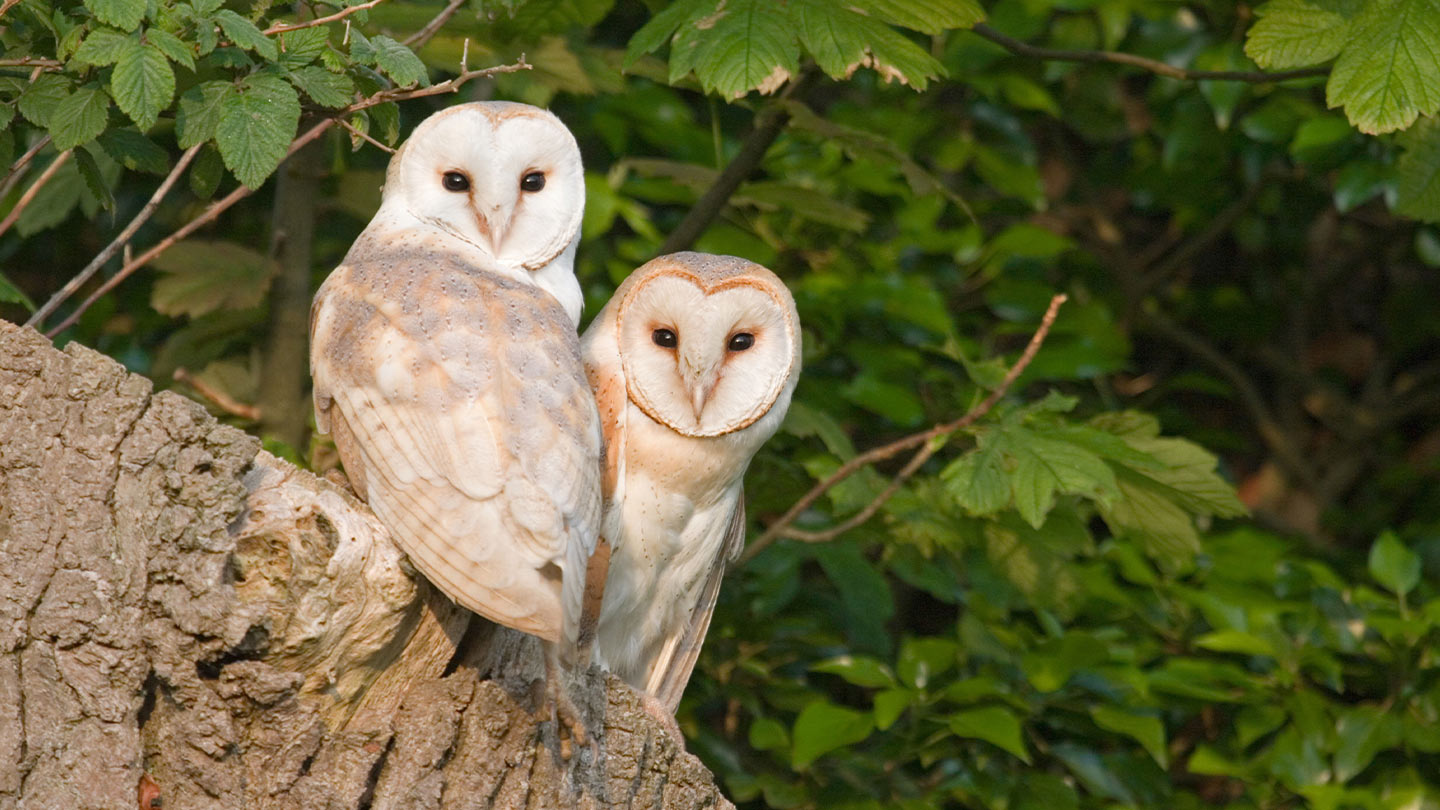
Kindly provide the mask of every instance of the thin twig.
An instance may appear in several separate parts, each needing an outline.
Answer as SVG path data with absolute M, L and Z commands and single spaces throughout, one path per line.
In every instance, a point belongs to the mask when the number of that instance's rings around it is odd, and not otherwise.
M 18 4 L 21 0 L 3 0 L 3 3 L 0 3 L 0 18 L 13 7 Z
M 302 22 L 277 24 L 265 29 L 263 33 L 269 35 L 313 27 L 340 20 L 360 11 L 367 10 L 386 1 L 384 0 L 369 0 L 369 2 L 347 7 L 334 14 Z
M 58 71 L 63 67 L 63 63 L 57 60 L 27 56 L 18 58 L 6 59 L 0 59 L 0 67 L 31 67 L 38 68 L 48 71 Z M 0 9 L 0 14 L 3 14 L 3 9 Z
M 1195 70 L 1177 67 L 1163 62 L 1128 53 L 1109 51 L 1052 49 L 1034 46 L 1006 35 L 984 24 L 980 24 L 971 29 L 977 34 L 1000 45 L 1016 55 L 1043 60 L 1091 63 L 1112 63 L 1137 67 L 1159 75 L 1184 81 L 1217 80 L 1257 83 L 1269 83 L 1327 75 L 1329 67 L 1317 66 L 1277 72 Z
M 35 182 L 24 192 L 14 207 L 0 224 L 0 235 L 4 234 L 18 219 L 25 209 L 35 198 L 38 193 L 70 158 L 73 150 L 66 150 L 58 155 Z
M 337 119 L 337 123 L 348 131 L 379 149 L 393 155 L 397 150 L 377 140 L 366 133 L 358 129 L 348 122 L 342 119 Z
M 31 147 L 11 165 L 3 181 L 0 181 L 0 200 L 9 194 L 13 187 L 23 177 L 23 171 L 38 153 L 52 141 L 48 133 Z
M 827 541 L 869 519 L 955 432 L 971 425 L 990 411 L 1006 393 L 1032 361 L 1051 329 L 1061 306 L 1068 298 L 1064 293 L 1053 296 L 1037 329 L 1024 350 L 997 387 L 987 397 L 956 420 L 937 425 L 858 455 L 845 463 L 833 473 L 815 485 L 745 549 L 738 564 L 744 564 L 782 536 L 810 542 Z M 916 446 L 921 448 L 880 494 L 858 513 L 835 527 L 817 532 L 807 532 L 793 529 L 789 526 L 828 490 L 869 464 L 885 460 Z
M 173 379 L 188 385 L 204 398 L 225 412 L 246 420 L 255 421 L 260 420 L 260 411 L 258 407 L 240 402 L 224 392 L 196 377 L 183 367 L 174 370 Z
M 465 4 L 466 0 L 450 0 L 446 7 L 421 29 L 403 41 L 402 44 L 417 50 L 426 44 L 458 10 L 461 6 Z
M 66 300 L 93 277 L 105 263 L 124 247 L 144 223 L 150 218 L 181 175 L 204 145 L 198 144 L 186 150 L 146 204 L 117 237 L 113 240 L 83 269 L 31 316 L 25 325 L 37 327 Z
M 126 262 L 122 268 L 89 296 L 57 326 L 47 331 L 47 336 L 52 338 L 75 322 L 96 301 L 132 274 L 176 243 L 217 218 L 223 212 L 240 200 L 250 195 L 254 190 L 241 185 L 221 200 L 214 202 L 201 214 L 134 259 Z M 478 70 L 466 70 L 454 78 L 430 87 L 411 90 L 384 90 L 333 113 L 290 143 L 286 158 L 319 137 L 338 122 L 340 117 L 381 103 L 404 100 L 455 91 L 468 81 L 480 77 L 531 69 L 522 54 L 516 63 Z

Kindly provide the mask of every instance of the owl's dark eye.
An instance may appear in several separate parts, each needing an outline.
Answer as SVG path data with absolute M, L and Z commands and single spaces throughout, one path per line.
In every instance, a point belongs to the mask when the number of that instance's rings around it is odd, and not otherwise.
M 464 173 L 456 171 L 450 171 L 443 174 L 442 183 L 445 189 L 452 192 L 462 192 L 470 189 L 470 182 L 468 177 Z
M 652 331 L 652 341 L 657 345 L 664 348 L 676 348 L 678 344 L 678 339 L 676 333 L 669 329 L 661 328 Z
M 538 192 L 544 188 L 546 181 L 545 175 L 541 172 L 530 172 L 523 176 L 520 185 L 522 191 L 529 192 Z
M 728 340 L 727 347 L 729 351 L 737 352 L 747 350 L 753 346 L 755 341 L 753 334 L 744 332 L 733 334 Z

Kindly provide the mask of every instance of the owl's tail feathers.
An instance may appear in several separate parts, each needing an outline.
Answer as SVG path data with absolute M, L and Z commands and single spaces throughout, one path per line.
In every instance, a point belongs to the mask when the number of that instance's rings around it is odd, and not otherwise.
M 611 544 L 603 537 L 598 538 L 596 546 L 589 559 L 586 570 L 584 592 L 574 651 L 574 665 L 582 671 L 589 668 L 592 658 L 594 643 L 597 635 L 611 555 Z

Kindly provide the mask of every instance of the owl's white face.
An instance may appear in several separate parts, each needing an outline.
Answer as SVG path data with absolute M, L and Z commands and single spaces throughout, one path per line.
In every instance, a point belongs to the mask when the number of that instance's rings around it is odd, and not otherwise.
M 749 427 L 774 409 L 777 415 L 760 440 L 772 433 L 787 406 L 799 372 L 799 331 L 793 301 L 777 277 L 757 265 L 728 257 L 703 257 L 743 265 L 746 272 L 718 280 L 689 272 L 679 262 L 641 279 L 627 294 L 617 316 L 619 347 L 630 397 L 652 418 L 684 436 L 716 437 Z M 699 254 L 678 254 L 655 262 L 673 261 Z
M 556 297 L 577 324 L 583 298 L 573 272 L 574 251 L 578 240 L 585 194 L 580 154 L 573 134 L 552 114 L 528 105 L 500 102 L 461 104 L 436 114 L 422 122 L 390 162 L 381 212 L 429 225 L 466 244 L 484 266 L 539 285 Z

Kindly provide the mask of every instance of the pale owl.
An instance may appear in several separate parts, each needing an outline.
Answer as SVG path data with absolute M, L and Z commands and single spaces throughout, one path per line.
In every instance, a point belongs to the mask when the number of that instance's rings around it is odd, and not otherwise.
M 576 643 L 587 560 L 596 542 L 601 512 L 602 435 L 597 411 L 582 366 L 576 330 L 582 299 L 572 267 L 584 203 L 583 175 L 576 141 L 563 124 L 548 112 L 522 104 L 487 102 L 454 106 L 423 121 L 389 163 L 381 208 L 317 293 L 311 312 L 311 360 L 317 428 L 333 435 L 348 477 L 420 571 L 446 595 L 477 614 L 552 642 Z
M 800 328 L 793 298 L 771 271 L 740 258 L 681 252 L 656 259 L 639 268 L 625 281 L 585 333 L 582 342 L 586 369 L 599 406 L 607 444 L 604 483 L 606 508 L 602 531 L 612 548 L 595 649 L 597 661 L 674 713 L 707 631 L 726 565 L 744 544 L 743 476 L 753 454 L 777 430 L 790 403 L 801 365 Z

